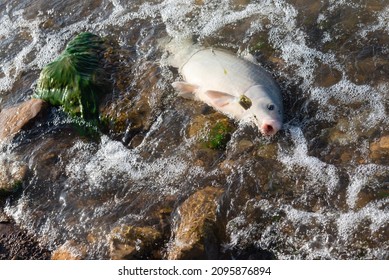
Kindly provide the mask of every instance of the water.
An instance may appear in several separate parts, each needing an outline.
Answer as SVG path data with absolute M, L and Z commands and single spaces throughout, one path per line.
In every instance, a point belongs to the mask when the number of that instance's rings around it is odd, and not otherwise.
M 389 259 L 389 153 L 387 147 L 376 148 L 384 136 L 388 135 L 389 43 L 389 6 L 385 0 L 307 1 L 303 0 L 151 1 L 90 0 L 86 1 L 0 1 L 0 7 L 0 110 L 30 97 L 41 68 L 59 54 L 69 40 L 81 31 L 89 31 L 102 36 L 107 36 L 117 42 L 114 88 L 105 100 L 104 115 L 115 120 L 98 140 L 82 136 L 60 110 L 52 109 L 30 129 L 25 131 L 11 143 L 2 145 L 1 164 L 8 161 L 28 165 L 28 170 L 21 191 L 5 200 L 5 212 L 52 251 L 64 244 L 77 244 L 84 258 L 109 258 L 109 236 L 113 229 L 123 225 L 159 227 L 161 210 L 169 213 L 168 221 L 175 221 L 178 208 L 187 197 L 206 186 L 220 187 L 225 191 L 219 202 L 218 212 L 221 231 L 219 258 L 249 258 L 252 251 L 266 250 L 279 259 Z M 210 123 L 221 118 L 203 104 L 177 98 L 169 83 L 179 78 L 176 71 L 164 65 L 165 54 L 160 44 L 168 36 L 175 37 L 192 36 L 203 45 L 224 48 L 239 54 L 249 50 L 275 77 L 283 91 L 286 116 L 285 128 L 273 139 L 265 139 L 254 129 L 244 124 L 231 123 L 235 128 L 225 150 L 216 151 L 205 148 L 201 143 L 203 130 L 194 128 L 201 116 Z M 173 235 L 169 232 L 160 246 L 163 259 L 173 242 Z

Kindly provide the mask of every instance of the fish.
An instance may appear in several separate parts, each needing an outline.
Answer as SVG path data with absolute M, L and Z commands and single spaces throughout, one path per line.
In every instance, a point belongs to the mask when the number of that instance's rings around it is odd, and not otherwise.
M 179 73 L 183 79 L 172 83 L 172 87 L 177 91 L 180 97 L 201 101 L 207 104 L 222 113 L 233 119 L 252 123 L 258 127 L 263 136 L 273 136 L 282 128 L 283 122 L 283 107 L 282 96 L 280 88 L 269 72 L 257 63 L 254 57 L 250 55 L 243 57 L 238 56 L 226 50 L 192 46 L 187 50 L 180 50 L 176 56 L 171 59 L 171 65 L 178 68 Z

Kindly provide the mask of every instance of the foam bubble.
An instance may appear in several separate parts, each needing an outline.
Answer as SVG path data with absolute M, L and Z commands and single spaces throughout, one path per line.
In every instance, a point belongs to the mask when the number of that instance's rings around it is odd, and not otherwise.
M 306 171 L 309 177 L 309 182 L 306 182 L 314 186 L 318 184 L 327 187 L 328 194 L 334 193 L 338 186 L 339 180 L 337 169 L 334 165 L 327 164 L 319 160 L 318 158 L 308 155 L 307 141 L 304 136 L 300 127 L 290 127 L 289 130 L 290 131 L 292 140 L 294 144 L 294 149 L 292 153 L 285 152 L 283 149 L 279 149 L 278 158 L 279 161 L 284 164 L 286 169 L 291 171 L 295 170 L 295 167 L 303 167 Z
M 178 189 L 174 183 L 185 174 L 190 173 L 198 173 L 202 172 L 201 168 L 192 168 L 185 163 L 180 157 L 175 156 L 160 158 L 150 162 L 144 160 L 137 150 L 129 150 L 124 147 L 122 143 L 111 140 L 107 137 L 102 137 L 102 141 L 98 150 L 90 158 L 90 149 L 89 144 L 78 142 L 72 149 L 79 155 L 66 167 L 67 175 L 82 181 L 87 180 L 89 185 L 97 189 L 105 187 L 109 181 L 116 181 L 125 182 L 130 181 L 139 182 L 138 187 L 143 189 L 142 181 L 153 181 L 154 183 L 149 187 L 163 194 L 174 194 Z M 136 188 L 135 184 L 132 188 Z
M 316 101 L 320 103 L 320 108 L 316 118 L 319 120 L 325 120 L 334 121 L 344 113 L 343 106 L 347 106 L 351 104 L 359 103 L 364 104 L 362 108 L 369 113 L 362 124 L 363 127 L 373 127 L 383 121 L 388 121 L 385 106 L 387 101 L 385 97 L 387 88 L 385 85 L 381 85 L 374 87 L 367 85 L 357 85 L 346 79 L 342 79 L 333 86 L 325 88 L 312 88 L 310 96 L 312 101 Z M 337 100 L 337 106 L 331 105 L 330 100 Z M 355 120 L 354 115 L 353 118 Z
M 377 19 L 377 23 L 372 25 L 368 25 L 366 26 L 358 32 L 358 36 L 365 37 L 370 33 L 378 31 L 383 31 L 387 33 L 389 33 L 389 6 L 387 6 L 382 10 L 376 13 Z
M 369 164 L 367 165 L 363 165 L 356 167 L 355 171 L 350 176 L 350 183 L 347 189 L 347 202 L 348 206 L 352 209 L 354 208 L 358 198 L 358 195 L 362 189 L 371 179 L 376 177 L 381 174 L 389 173 L 389 168 L 387 167 L 374 164 Z
M 370 203 L 358 211 L 350 211 L 346 213 L 342 213 L 337 220 L 337 224 L 338 232 L 340 236 L 343 240 L 347 240 L 355 231 L 357 229 L 357 225 L 361 223 L 367 219 L 370 223 L 369 228 L 373 233 L 383 226 L 388 225 L 389 221 L 389 210 L 384 210 L 378 209 L 376 203 Z M 388 202 L 388 198 L 387 200 L 384 204 Z

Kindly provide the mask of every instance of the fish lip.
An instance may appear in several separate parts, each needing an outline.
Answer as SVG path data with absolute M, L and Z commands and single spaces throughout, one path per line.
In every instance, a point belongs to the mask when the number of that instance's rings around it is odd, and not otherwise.
M 282 127 L 282 123 L 276 120 L 266 120 L 268 121 L 264 121 L 259 127 L 260 132 L 265 136 L 274 136 Z

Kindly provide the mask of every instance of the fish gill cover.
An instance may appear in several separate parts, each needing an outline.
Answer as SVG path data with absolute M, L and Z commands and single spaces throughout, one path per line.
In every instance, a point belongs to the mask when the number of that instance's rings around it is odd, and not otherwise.
M 98 120 L 99 110 L 99 100 L 107 86 L 107 82 L 105 70 L 102 66 L 102 57 L 105 49 L 104 40 L 98 36 L 88 32 L 85 32 L 78 35 L 68 44 L 66 49 L 61 53 L 57 59 L 45 66 L 41 72 L 34 97 L 42 99 L 55 106 L 62 106 L 62 109 L 74 117 L 80 117 L 85 120 L 95 122 Z

